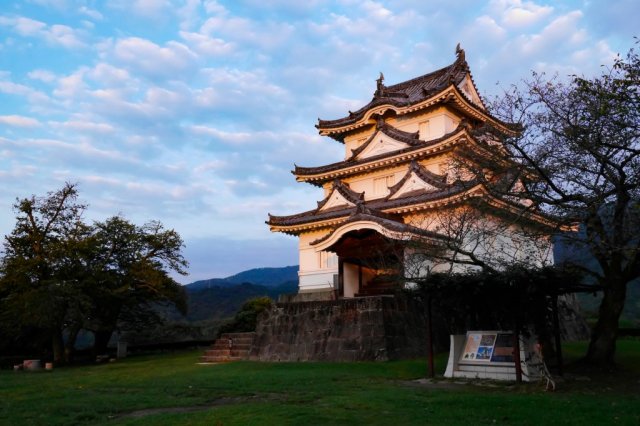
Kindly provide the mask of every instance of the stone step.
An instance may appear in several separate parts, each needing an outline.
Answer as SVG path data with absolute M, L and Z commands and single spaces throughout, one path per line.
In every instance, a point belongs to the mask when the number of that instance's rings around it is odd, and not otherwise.
M 220 340 L 216 340 L 212 346 L 212 348 L 220 349 L 232 347 L 237 348 L 250 348 L 254 341 L 248 341 L 244 340 L 242 341 L 232 340 L 231 343 L 226 339 L 222 340 L 218 339 Z
M 242 338 L 248 338 L 253 339 L 255 335 L 255 332 L 244 332 L 242 333 L 224 333 L 219 337 L 221 338 L 225 338 L 229 339 L 229 338 L 233 339 Z
M 220 350 L 214 349 L 210 349 L 205 351 L 205 356 L 241 356 L 245 355 L 249 353 L 249 349 L 232 349 Z
M 200 362 L 205 363 L 218 363 L 236 361 L 246 360 L 248 358 L 244 357 L 238 357 L 240 356 L 232 357 L 233 356 L 225 357 L 213 357 L 203 356 L 201 357 L 200 358 Z
M 210 348 L 206 350 L 204 355 L 200 357 L 202 363 L 207 363 L 229 362 L 248 359 L 250 350 L 255 337 L 254 331 L 249 333 L 223 333 L 214 343 Z

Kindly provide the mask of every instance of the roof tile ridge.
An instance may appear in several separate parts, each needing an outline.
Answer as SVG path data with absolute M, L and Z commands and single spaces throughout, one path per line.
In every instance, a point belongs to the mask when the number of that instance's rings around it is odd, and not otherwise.
M 431 184 L 436 187 L 440 188 L 444 188 L 447 184 L 447 174 L 439 174 L 432 172 L 425 167 L 420 164 L 416 162 L 417 165 L 414 170 L 417 175 L 424 181 Z
M 419 135 L 419 131 L 413 132 L 407 132 L 399 129 L 385 122 L 380 128 L 382 132 L 398 141 L 404 142 L 410 145 L 415 146 L 420 143 Z
M 380 130 L 380 128 L 378 124 L 377 123 L 376 128 L 376 129 L 372 134 L 366 141 L 356 148 L 355 149 L 351 149 L 351 153 L 353 153 L 344 161 L 351 162 L 356 161 L 356 157 L 370 145 L 372 141 L 373 141 Z
M 276 224 L 281 223 L 287 220 L 297 219 L 298 218 L 307 216 L 315 212 L 315 208 L 314 210 L 310 210 L 290 215 L 273 215 L 270 213 L 268 213 L 268 220 L 264 223 L 271 224 Z
M 392 201 L 391 198 L 401 189 L 404 184 L 411 176 L 413 172 L 426 183 L 430 184 L 438 190 L 432 191 L 419 191 L 422 192 L 432 194 L 444 194 L 448 192 L 455 193 L 456 190 L 463 187 L 463 181 L 457 180 L 452 183 L 446 183 L 447 175 L 441 175 L 431 172 L 415 160 L 412 160 L 411 164 L 407 172 L 399 182 L 389 188 L 390 191 L 388 195 L 383 199 L 385 202 Z M 406 196 L 398 198 L 397 200 L 415 195 L 416 191 L 408 192 Z
M 455 134 L 465 130 L 464 126 L 459 125 L 452 131 L 440 137 L 431 140 L 423 141 L 415 146 L 413 146 L 398 150 L 385 153 L 359 160 L 352 159 L 352 156 L 350 159 L 332 163 L 323 166 L 309 167 L 294 166 L 297 168 L 291 172 L 295 175 L 305 170 L 311 173 L 320 169 L 325 170 L 329 169 L 330 170 L 339 169 L 340 167 L 347 166 L 357 165 L 372 161 L 378 160 L 386 156 L 398 154 L 434 145 L 454 136 Z
M 343 222 L 334 226 L 331 232 L 309 243 L 311 246 L 319 244 L 331 238 L 339 228 L 347 224 L 367 219 L 379 223 L 380 221 L 400 223 L 393 219 L 392 216 L 376 209 L 366 207 L 366 201 L 362 200 L 357 203 L 355 208 L 352 208 L 348 218 Z
M 375 131 L 366 141 L 356 148 L 351 150 L 352 154 L 346 161 L 355 161 L 357 156 L 366 149 L 375 138 L 378 133 L 381 132 L 390 137 L 398 141 L 406 143 L 412 146 L 416 146 L 420 143 L 419 136 L 419 132 L 409 132 L 403 131 L 385 122 L 383 118 L 378 118 Z
M 334 191 L 338 191 L 346 200 L 356 205 L 364 199 L 364 191 L 359 193 L 353 190 L 346 184 L 339 179 L 335 179 L 332 186 L 331 190 L 325 198 L 317 203 L 317 208 L 313 211 L 317 212 L 321 210 L 324 205 L 328 202 Z
M 457 61 L 453 62 L 453 63 L 434 71 L 422 75 L 403 82 L 397 83 L 386 87 L 392 91 L 402 90 L 411 87 L 413 87 L 431 79 L 435 79 L 439 78 L 444 75 L 453 68 Z

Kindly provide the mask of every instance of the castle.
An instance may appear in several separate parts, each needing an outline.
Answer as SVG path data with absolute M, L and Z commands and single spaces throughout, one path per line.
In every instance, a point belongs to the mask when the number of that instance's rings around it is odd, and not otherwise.
M 553 261 L 549 236 L 554 224 L 537 210 L 526 197 L 520 176 L 516 174 L 502 138 L 517 136 L 519 129 L 492 116 L 478 93 L 463 51 L 457 46 L 455 60 L 451 65 L 408 81 L 386 86 L 381 72 L 372 100 L 361 108 L 336 120 L 320 120 L 316 126 L 320 133 L 344 145 L 345 155 L 342 161 L 315 167 L 294 167 L 295 180 L 322 188 L 323 197 L 315 209 L 288 216 L 269 215 L 268 225 L 272 231 L 296 235 L 299 239 L 299 294 L 309 300 L 347 298 L 388 293 L 433 271 L 485 267 L 500 268 L 501 262 L 520 262 L 539 266 Z

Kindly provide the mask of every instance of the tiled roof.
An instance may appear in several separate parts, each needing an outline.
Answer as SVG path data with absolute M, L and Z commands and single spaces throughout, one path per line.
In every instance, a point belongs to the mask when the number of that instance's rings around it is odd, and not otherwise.
M 389 231 L 402 234 L 428 238 L 432 239 L 447 240 L 446 236 L 437 233 L 400 222 L 377 210 L 367 209 L 364 211 L 359 211 L 356 209 L 346 221 L 337 225 L 326 235 L 318 239 L 311 242 L 310 245 L 317 245 L 331 238 L 337 230 L 345 225 L 356 222 L 368 221 L 376 223 Z
M 392 200 L 382 199 L 371 200 L 367 202 L 362 202 L 352 206 L 338 209 L 334 209 L 321 212 L 316 209 L 288 216 L 274 216 L 269 213 L 269 219 L 266 223 L 273 226 L 292 226 L 332 219 L 347 217 L 353 214 L 359 208 L 365 208 L 379 211 L 444 199 L 461 193 L 477 184 L 477 182 L 464 182 L 458 181 L 445 187 L 438 191 L 431 192 L 417 191 Z
M 388 104 L 400 107 L 418 103 L 436 94 L 452 84 L 457 85 L 463 81 L 469 70 L 464 53 L 459 53 L 455 62 L 448 66 L 416 78 L 397 84 L 389 86 L 382 84 L 382 76 L 378 83 L 378 87 L 372 100 L 366 105 L 354 112 L 350 112 L 348 116 L 333 120 L 320 120 L 316 126 L 319 129 L 337 127 L 353 123 L 362 118 L 368 110 L 379 105 Z
M 427 141 L 418 141 L 418 143 L 412 146 L 399 150 L 380 154 L 360 160 L 354 160 L 352 155 L 350 159 L 322 166 L 314 167 L 302 167 L 295 165 L 295 169 L 291 172 L 297 176 L 309 176 L 338 170 L 349 167 L 356 166 L 376 161 L 392 155 L 402 154 L 420 150 L 422 148 L 435 145 L 453 136 L 463 130 L 464 126 L 458 126 L 455 130 L 442 136 L 442 137 Z
M 355 204 L 363 200 L 364 196 L 364 192 L 359 193 L 352 190 L 348 185 L 337 179 L 334 181 L 332 189 L 327 196 L 322 201 L 318 202 L 318 205 L 316 211 L 319 211 L 329 200 L 333 192 L 333 191 L 337 191 L 348 201 Z
M 428 183 L 439 189 L 443 189 L 447 186 L 446 179 L 447 175 L 438 175 L 429 171 L 423 166 L 419 164 L 416 160 L 412 160 L 411 164 L 404 177 L 397 183 L 389 188 L 390 192 L 386 198 L 389 199 L 401 188 L 410 177 L 413 172 L 420 177 L 423 181 Z

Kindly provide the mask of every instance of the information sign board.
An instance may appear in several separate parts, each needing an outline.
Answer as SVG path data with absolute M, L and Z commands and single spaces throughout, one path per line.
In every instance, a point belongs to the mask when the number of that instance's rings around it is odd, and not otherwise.
M 461 362 L 476 362 L 480 363 L 507 362 L 514 362 L 513 349 L 513 334 L 508 332 L 503 332 L 493 331 L 489 332 L 483 331 L 467 331 L 465 347 L 460 359 Z

